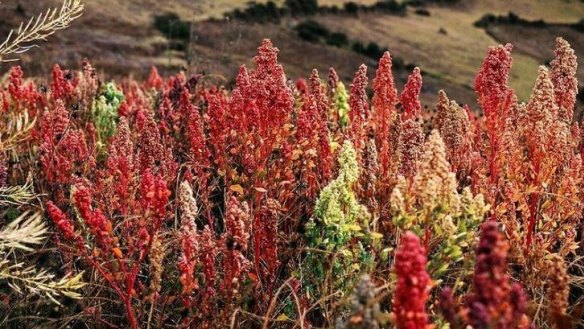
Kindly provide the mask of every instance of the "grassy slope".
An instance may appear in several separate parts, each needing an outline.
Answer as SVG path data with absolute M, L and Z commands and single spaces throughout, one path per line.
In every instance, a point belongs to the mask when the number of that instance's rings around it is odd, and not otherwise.
M 482 2 L 476 1 L 477 5 L 459 6 L 455 9 L 444 7 L 430 7 L 431 16 L 427 17 L 411 14 L 405 17 L 389 17 L 372 14 L 355 19 L 338 20 L 333 17 L 326 17 L 322 20 L 332 29 L 341 30 L 354 37 L 377 42 L 381 45 L 386 46 L 395 54 L 421 67 L 424 71 L 441 78 L 449 84 L 459 84 L 472 87 L 474 77 L 488 46 L 499 43 L 483 30 L 474 27 L 473 23 L 486 12 Z M 537 56 L 521 51 L 516 51 L 513 56 L 514 60 L 511 79 L 511 84 L 516 90 L 520 99 L 526 100 L 533 85 L 538 65 L 545 63 L 541 56 Z M 523 17 L 548 19 L 546 11 L 549 6 L 539 1 L 534 1 L 543 5 L 536 7 L 527 6 L 524 10 L 516 4 L 511 9 Z M 550 54 L 555 44 L 552 38 L 547 37 L 539 39 L 539 35 L 531 33 L 528 37 Z M 503 1 L 493 1 L 492 11 L 504 13 Z M 578 10 L 561 9 L 567 13 L 582 12 L 584 5 L 577 3 Z M 516 31 L 514 42 L 520 44 L 524 35 Z M 572 34 L 575 44 L 584 39 L 580 36 Z M 552 19 L 558 19 L 559 13 L 553 10 Z M 569 21 L 578 15 L 574 13 L 565 19 Z M 446 30 L 446 34 L 438 33 L 440 29 Z M 559 31 L 551 30 L 547 34 L 553 34 Z
M 488 0 L 471 0 L 470 14 L 479 17 L 484 13 L 488 12 L 502 15 L 506 14 L 511 10 L 521 17 L 532 20 L 543 19 L 547 22 L 554 23 L 573 23 L 578 21 L 584 17 L 584 4 L 579 0 Z

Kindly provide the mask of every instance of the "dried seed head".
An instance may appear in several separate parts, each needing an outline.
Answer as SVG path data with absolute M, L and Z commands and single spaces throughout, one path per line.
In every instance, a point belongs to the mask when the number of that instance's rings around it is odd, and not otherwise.
M 551 78 L 554 88 L 555 99 L 560 111 L 560 118 L 568 123 L 572 121 L 573 113 L 576 100 L 576 96 L 578 92 L 578 82 L 576 77 L 578 64 L 575 53 L 568 42 L 559 36 L 556 40 L 555 58 L 551 63 Z

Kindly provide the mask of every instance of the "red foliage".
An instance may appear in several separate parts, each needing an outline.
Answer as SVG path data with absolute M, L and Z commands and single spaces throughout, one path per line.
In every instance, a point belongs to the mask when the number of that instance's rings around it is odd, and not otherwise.
M 403 176 L 412 179 L 416 172 L 416 167 L 418 162 L 421 157 L 423 150 L 423 146 L 425 138 L 422 126 L 420 119 L 408 118 L 404 121 L 400 121 L 400 132 L 398 146 L 402 156 L 399 171 Z
M 551 80 L 554 87 L 555 101 L 561 112 L 561 119 L 568 122 L 572 120 L 576 98 L 578 91 L 578 82 L 576 76 L 578 63 L 575 53 L 566 40 L 558 37 L 556 40 L 555 58 L 551 63 Z
M 495 201 L 497 190 L 496 185 L 498 181 L 501 169 L 498 164 L 498 159 L 501 153 L 501 140 L 506 128 L 510 114 L 511 109 L 515 107 L 517 102 L 514 92 L 508 87 L 509 72 L 511 68 L 512 60 L 511 56 L 512 44 L 507 44 L 489 48 L 488 52 L 476 77 L 475 82 L 475 89 L 478 95 L 478 101 L 482 108 L 485 117 L 484 126 L 486 130 L 487 139 L 483 151 L 486 155 L 486 163 L 489 179 L 485 193 L 487 200 L 491 202 Z M 478 131 L 477 136 L 482 135 Z M 482 142 L 477 145 L 483 145 Z
M 92 196 L 89 188 L 81 184 L 74 186 L 72 194 L 74 204 L 80 216 L 88 227 L 91 233 L 95 235 L 98 246 L 105 251 L 110 250 L 113 246 L 113 239 L 111 235 L 113 227 L 111 221 L 102 213 L 100 209 L 94 209 L 92 206 Z
M 364 142 L 363 142 L 367 128 L 365 124 L 370 116 L 366 90 L 368 82 L 367 75 L 367 68 L 365 65 L 361 65 L 355 74 L 353 82 L 350 89 L 349 103 L 350 107 L 349 115 L 350 123 L 350 139 L 359 155 L 362 153 L 364 146 Z
M 254 259 L 257 263 L 256 267 L 260 267 L 260 263 L 266 263 L 265 269 L 261 266 L 263 277 L 273 281 L 276 277 L 278 268 L 280 264 L 278 256 L 278 221 L 282 212 L 281 205 L 275 200 L 269 199 L 262 206 L 260 215 L 255 217 L 253 225 L 254 251 Z
M 396 231 L 387 206 L 399 174 L 410 180 L 416 175 L 425 137 L 420 96 L 423 80 L 417 67 L 398 97 L 389 52 L 381 57 L 374 81 L 372 105 L 367 102 L 367 66 L 359 67 L 350 89 L 350 125 L 347 130 L 339 129 L 336 90 L 341 80 L 332 68 L 326 85 L 315 70 L 295 88 L 289 84 L 277 59 L 278 49 L 265 39 L 254 59 L 255 69 L 240 68 L 232 93 L 181 73 L 163 80 L 154 67 L 147 82 L 126 81 L 120 85 L 124 94 L 114 137 L 97 146 L 92 110 L 100 85 L 93 68 L 85 61 L 82 74 L 53 69 L 50 94 L 24 82 L 21 69 L 12 69 L 5 90 L 0 90 L 0 105 L 9 122 L 14 114 L 26 113 L 37 121 L 32 137 L 0 158 L 0 187 L 23 183 L 26 172 L 35 173 L 34 188 L 44 197 L 48 216 L 61 237 L 58 244 L 70 268 L 89 269 L 87 278 L 99 285 L 99 298 L 80 301 L 78 307 L 108 307 L 98 318 L 115 326 L 136 328 L 152 319 L 151 324 L 209 328 L 225 325 L 232 317 L 249 321 L 284 315 L 295 321 L 326 327 L 322 314 L 334 313 L 315 300 L 310 287 L 303 282 L 306 239 L 313 238 L 304 234 L 320 191 L 335 176 L 334 149 L 349 138 L 358 152 L 361 177 L 353 186 L 357 203 L 366 205 L 371 215 L 371 223 L 358 223 L 360 231 L 348 243 L 359 247 L 374 229 L 384 233 L 370 245 L 362 244 L 377 267 L 381 250 L 395 243 Z M 551 72 L 542 68 L 528 105 L 519 104 L 508 84 L 511 62 L 510 45 L 490 48 L 476 79 L 476 88 L 484 119 L 440 93 L 437 127 L 445 144 L 452 171 L 457 173 L 459 191 L 470 185 L 475 196 L 482 192 L 491 208 L 491 217 L 503 223 L 512 242 L 511 255 L 521 265 L 547 252 L 575 255 L 576 227 L 582 216 L 582 167 L 581 129 L 571 121 L 576 93 L 575 58 L 568 44 L 559 40 Z M 527 299 L 520 286 L 511 284 L 506 267 L 508 246 L 493 223 L 483 225 L 471 294 L 463 295 L 461 307 L 452 292 L 445 289 L 440 304 L 448 321 L 480 328 L 524 328 L 530 323 L 525 315 Z M 404 235 L 396 253 L 397 286 L 393 304 L 385 300 L 382 307 L 392 304 L 398 328 L 428 328 L 430 320 L 425 308 L 428 303 L 430 279 L 426 271 L 426 251 L 412 232 Z M 192 190 L 186 203 L 176 182 L 187 182 Z M 147 288 L 162 277 L 166 280 L 160 289 Z M 287 306 L 274 315 L 276 302 Z M 327 273 L 327 263 L 313 271 Z M 467 206 L 465 198 L 453 211 Z M 380 271 L 371 276 L 376 283 Z M 343 255 L 331 253 L 330 260 Z M 116 301 L 123 303 L 123 315 Z M 13 154 L 22 161 L 13 163 Z
M 377 154 L 377 163 L 379 167 L 379 176 L 376 183 L 377 187 L 379 204 L 384 205 L 388 203 L 399 166 L 398 159 L 400 152 L 398 145 L 399 134 L 396 130 L 400 123 L 397 113 L 397 105 L 399 100 L 392 72 L 392 61 L 390 53 L 386 51 L 380 60 L 373 84 L 374 93 L 373 102 L 373 109 L 371 119 L 371 125 L 374 130 L 375 143 Z M 387 207 L 381 207 L 381 217 L 384 222 L 388 222 Z
M 166 216 L 166 207 L 171 193 L 167 188 L 166 182 L 161 175 L 154 176 L 148 169 L 141 177 L 140 193 L 141 197 L 140 201 L 144 209 L 151 209 L 156 220 L 154 224 L 155 226 L 160 225 L 160 221 L 164 220 Z
M 389 168 L 390 156 L 389 154 L 390 150 L 390 126 L 397 112 L 396 107 L 398 100 L 397 91 L 394 84 L 394 80 L 392 72 L 392 60 L 389 52 L 385 52 L 379 63 L 375 78 L 373 84 L 374 93 L 373 102 L 374 112 L 373 110 L 372 118 L 375 125 L 375 136 L 377 147 L 380 151 L 380 157 L 379 161 L 383 176 L 387 176 Z
M 71 182 L 73 173 L 82 168 L 90 167 L 93 161 L 90 157 L 90 153 L 86 144 L 84 131 L 73 128 L 69 116 L 70 114 L 60 100 L 57 100 L 54 108 L 50 111 L 46 108 L 41 117 L 39 136 L 42 142 L 40 148 L 41 155 L 40 158 L 41 166 L 47 181 L 52 184 L 62 184 Z
M 181 255 L 177 264 L 180 274 L 179 280 L 181 284 L 182 288 L 181 294 L 183 295 L 183 302 L 186 307 L 191 307 L 191 302 L 190 296 L 194 290 L 198 289 L 198 283 L 195 276 L 195 272 L 197 264 L 197 259 L 199 251 L 199 237 L 194 230 L 185 230 L 181 237 Z
M 319 123 L 319 118 L 318 109 L 316 101 L 315 96 L 311 95 L 305 98 L 303 105 L 298 115 L 296 133 L 296 137 L 297 141 L 301 144 L 305 143 L 311 145 L 305 149 L 308 149 L 312 146 L 315 146 L 315 142 L 317 142 L 318 138 L 318 127 L 316 130 L 315 128 Z
M 49 200 L 46 204 L 47 208 L 47 212 L 50 218 L 54 224 L 63 235 L 66 239 L 71 241 L 75 239 L 74 227 L 70 220 L 65 213 L 64 213 L 56 206 Z
M 521 323 L 525 329 L 529 322 L 525 314 L 526 308 L 525 297 L 521 287 L 517 284 L 510 285 L 510 279 L 506 272 L 507 263 L 506 258 L 509 247 L 494 221 L 489 221 L 482 224 L 480 241 L 476 253 L 476 262 L 473 277 L 473 292 L 466 298 L 468 306 L 467 316 L 468 322 L 474 328 L 517 328 Z
M 319 182 L 322 184 L 326 183 L 331 177 L 334 160 L 330 144 L 329 130 L 327 125 L 328 120 L 329 104 L 320 79 L 317 70 L 313 69 L 310 81 L 310 93 L 314 98 L 317 108 L 317 116 L 313 124 L 318 135 L 317 152 L 320 163 L 317 167 L 320 172 Z
M 507 108 L 505 104 L 512 93 L 508 86 L 509 72 L 511 68 L 512 59 L 510 53 L 512 49 L 511 43 L 504 46 L 500 45 L 496 47 L 489 48 L 488 52 L 476 77 L 475 82 L 475 89 L 478 95 L 478 100 L 486 117 L 489 118 L 502 114 Z
M 278 49 L 272 46 L 271 40 L 264 39 L 262 44 L 258 49 L 259 54 L 253 58 L 256 65 L 256 70 L 251 72 L 251 77 L 252 84 L 249 96 L 254 99 L 254 103 L 258 107 L 260 120 L 259 125 L 260 131 L 266 133 L 268 129 L 282 127 L 292 110 L 294 101 L 290 90 L 286 85 L 285 75 L 282 66 L 277 63 L 277 57 Z
M 219 91 L 208 96 L 208 100 L 207 119 L 209 123 L 209 133 L 208 142 L 214 164 L 216 164 L 218 168 L 225 170 L 226 163 L 227 139 L 229 124 L 226 119 L 226 112 L 228 104 L 225 96 L 223 92 Z
M 396 253 L 396 260 L 395 269 L 397 276 L 396 292 L 395 293 L 393 304 L 397 327 L 401 329 L 424 329 L 428 328 L 428 316 L 426 312 L 426 302 L 429 297 L 430 281 L 430 277 L 426 271 L 426 265 L 427 261 L 425 248 L 421 244 L 420 240 L 417 235 L 412 232 L 406 232 L 403 237 Z
M 200 306 L 203 314 L 212 314 L 217 311 L 214 308 L 214 304 L 217 297 L 216 287 L 217 275 L 217 271 L 215 263 L 217 257 L 220 252 L 220 249 L 213 232 L 210 230 L 209 226 L 206 226 L 200 235 L 200 239 L 201 243 L 199 248 L 199 255 L 200 259 L 199 261 L 202 265 L 202 272 L 204 277 L 205 283 L 202 293 L 202 302 Z
M 305 79 L 298 79 L 296 82 L 295 87 L 297 92 L 301 95 L 306 95 L 308 92 L 309 88 L 307 83 Z
M 10 71 L 9 76 L 9 80 L 8 91 L 11 96 L 14 100 L 22 99 L 24 97 L 23 82 L 23 72 L 20 66 L 14 66 Z
M 189 91 L 184 87 L 181 94 L 180 105 L 181 112 L 185 114 L 183 118 L 187 120 L 187 134 L 189 142 L 189 154 L 198 169 L 198 173 L 201 174 L 201 169 L 206 169 L 209 165 L 209 152 L 207 148 L 205 135 L 203 129 L 203 121 L 198 108 L 192 105 Z
M 509 247 L 494 221 L 488 221 L 482 224 L 480 241 L 476 251 L 476 262 L 473 276 L 472 291 L 465 296 L 465 305 L 461 308 L 455 300 L 452 289 L 448 287 L 444 288 L 440 294 L 439 308 L 445 318 L 452 326 L 457 328 L 467 325 L 478 328 L 524 329 L 535 328 L 526 314 L 528 307 L 527 297 L 519 283 L 512 283 L 507 271 L 507 254 Z
M 249 210 L 246 203 L 240 203 L 235 196 L 231 196 L 227 205 L 227 212 L 225 220 L 226 230 L 223 236 L 225 242 L 224 269 L 225 274 L 222 285 L 223 290 L 226 294 L 227 302 L 231 300 L 237 292 L 240 282 L 244 279 L 243 275 L 249 270 L 249 263 L 245 256 L 248 246 L 249 234 L 247 229 L 250 225 L 249 220 Z
M 400 96 L 400 99 L 403 110 L 401 118 L 400 132 L 398 146 L 402 156 L 399 172 L 406 177 L 410 179 L 415 175 L 417 163 L 421 157 L 424 140 L 424 134 L 422 126 L 422 110 L 419 96 L 421 91 L 422 81 L 420 70 L 416 67 L 409 77 Z
M 160 131 L 154 117 L 153 113 L 144 111 L 139 111 L 136 115 L 137 130 L 141 133 L 138 140 L 137 146 L 140 150 L 138 158 L 140 172 L 149 170 L 153 173 L 160 173 L 166 177 L 170 177 L 174 178 L 177 167 L 176 163 L 173 161 L 172 150 L 164 145 L 160 135 Z
M 60 99 L 65 100 L 72 96 L 73 91 L 74 93 L 75 87 L 73 81 L 75 77 L 72 72 L 63 72 L 58 64 L 53 67 L 51 85 L 51 94 L 54 100 Z
M 122 214 L 127 214 L 131 205 L 128 203 L 130 194 L 134 184 L 134 179 L 136 172 L 134 157 L 134 146 L 131 137 L 131 132 L 126 117 L 121 117 L 117 127 L 117 133 L 110 144 L 108 151 L 109 155 L 106 162 L 107 172 L 106 176 L 109 178 L 107 184 L 109 187 L 113 186 L 113 191 L 115 195 L 111 200 L 113 209 L 119 209 Z
M 439 101 L 436 108 L 437 116 L 437 125 L 444 142 L 447 149 L 448 157 L 453 172 L 456 172 L 459 178 L 469 174 L 471 167 L 471 160 L 469 156 L 473 149 L 472 146 L 472 127 L 468 112 L 468 108 L 464 109 L 459 106 L 455 101 L 450 101 L 444 91 L 439 91 Z
M 420 102 L 419 97 L 421 91 L 422 83 L 422 78 L 420 70 L 417 66 L 410 75 L 408 79 L 400 96 L 400 100 L 403 108 L 404 113 L 403 118 L 404 120 L 411 119 L 420 118 L 421 116 L 422 107 Z
M 156 67 L 152 67 L 150 73 L 150 74 L 146 82 L 146 88 L 152 89 L 159 90 L 162 88 L 163 84 L 163 80 L 159 74 L 157 69 Z

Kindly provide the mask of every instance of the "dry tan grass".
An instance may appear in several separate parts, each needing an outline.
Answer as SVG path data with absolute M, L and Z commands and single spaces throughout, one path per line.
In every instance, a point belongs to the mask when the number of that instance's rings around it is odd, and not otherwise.
M 484 13 L 488 12 L 498 14 L 507 14 L 510 10 L 519 15 L 520 17 L 532 20 L 543 19 L 547 22 L 560 23 L 570 23 L 578 21 L 584 17 L 584 4 L 579 0 L 486 0 L 471 0 L 472 5 L 469 9 L 469 14 L 480 17 Z
M 363 15 L 358 18 L 347 18 L 340 20 L 330 16 L 321 18 L 323 22 L 331 29 L 345 32 L 353 38 L 368 41 L 374 41 L 383 46 L 388 47 L 393 54 L 416 64 L 423 70 L 443 79 L 446 83 L 472 87 L 476 72 L 481 64 L 487 48 L 498 43 L 483 30 L 473 27 L 473 20 L 465 10 L 453 10 L 443 7 L 432 7 L 430 17 L 419 16 L 412 14 L 402 17 L 371 14 Z M 515 53 L 514 58 L 514 67 L 512 71 L 511 83 L 521 98 L 526 98 L 529 94 L 534 80 L 536 76 L 538 63 L 531 57 Z M 444 29 L 446 34 L 439 33 L 439 29 Z

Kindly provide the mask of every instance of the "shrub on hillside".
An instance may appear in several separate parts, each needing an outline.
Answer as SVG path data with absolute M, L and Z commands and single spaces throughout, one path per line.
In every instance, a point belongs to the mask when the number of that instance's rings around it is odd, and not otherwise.
M 337 47 L 345 47 L 349 44 L 349 40 L 346 34 L 341 32 L 334 32 L 329 34 L 326 38 L 326 43 L 329 45 Z
M 483 28 L 487 28 L 489 25 L 496 24 L 504 24 L 524 26 L 537 27 L 543 27 L 547 26 L 547 23 L 541 19 L 533 21 L 527 20 L 520 17 L 513 12 L 509 12 L 507 16 L 497 16 L 490 13 L 486 14 L 473 24 L 474 26 Z
M 284 4 L 290 11 L 293 16 L 310 15 L 316 14 L 319 8 L 317 0 L 285 0 Z
M 173 13 L 168 13 L 166 14 L 158 15 L 154 17 L 154 26 L 168 38 L 171 39 L 188 39 L 190 36 L 190 25 L 188 22 L 181 20 L 177 14 Z
M 306 20 L 296 26 L 295 29 L 299 37 L 303 40 L 311 42 L 318 42 L 324 39 L 329 37 L 330 33 L 328 29 L 324 26 L 317 22 L 313 20 Z

